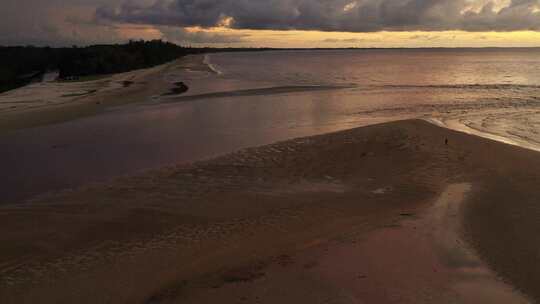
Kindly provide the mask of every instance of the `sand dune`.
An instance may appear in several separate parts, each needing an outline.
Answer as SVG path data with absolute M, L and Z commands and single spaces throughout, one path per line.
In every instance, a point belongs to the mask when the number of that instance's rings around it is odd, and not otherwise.
M 500 303 L 527 302 L 527 298 L 499 279 L 496 273 L 530 297 L 538 299 L 540 272 L 534 265 L 538 250 L 537 185 L 540 170 L 540 156 L 535 152 L 438 127 L 423 121 L 415 120 L 377 125 L 331 134 L 293 140 L 241 151 L 212 160 L 120 179 L 110 184 L 96 185 L 36 199 L 26 204 L 0 207 L 2 230 L 0 237 L 0 293 L 3 303 L 274 303 L 323 302 L 348 303 L 440 303 L 451 302 L 466 303 L 493 302 L 495 285 Z

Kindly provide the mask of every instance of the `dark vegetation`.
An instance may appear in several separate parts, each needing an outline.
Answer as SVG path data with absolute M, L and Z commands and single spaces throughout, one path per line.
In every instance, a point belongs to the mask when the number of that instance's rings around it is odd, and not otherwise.
M 18 47 L 0 47 L 0 92 L 5 91 L 24 85 L 47 70 L 57 68 L 60 56 L 60 51 L 52 48 Z
M 185 55 L 198 52 L 197 50 L 178 46 L 174 44 L 157 40 L 145 42 L 143 41 L 132 42 L 122 45 L 99 45 L 82 48 L 77 48 L 61 49 L 61 55 L 57 65 L 61 78 L 118 73 L 137 69 L 150 67 L 171 61 Z
M 152 41 L 133 41 L 126 44 L 108 45 L 99 45 L 84 47 L 61 48 L 39 47 L 28 46 L 24 47 L 0 47 L 0 92 L 16 88 L 38 79 L 47 71 L 54 70 L 58 71 L 60 79 L 77 79 L 84 76 L 97 75 L 125 72 L 131 70 L 150 67 L 168 62 L 188 54 L 200 53 L 209 50 L 182 47 L 174 44 L 157 40 Z

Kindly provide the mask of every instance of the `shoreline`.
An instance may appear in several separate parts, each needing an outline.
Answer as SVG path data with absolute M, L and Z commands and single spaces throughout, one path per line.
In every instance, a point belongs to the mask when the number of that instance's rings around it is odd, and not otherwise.
M 428 122 L 441 127 L 471 135 L 480 137 L 525 149 L 531 150 L 536 152 L 540 152 L 540 146 L 533 144 L 524 140 L 518 140 L 510 138 L 507 136 L 500 135 L 495 132 L 490 132 L 486 129 L 482 130 L 471 126 L 461 122 L 459 122 L 459 119 L 453 118 L 445 118 L 441 119 L 437 118 L 427 118 L 423 120 Z
M 232 302 L 243 299 L 262 302 L 291 301 L 325 297 L 340 299 L 382 299 L 381 303 L 414 303 L 456 299 L 464 301 L 462 291 L 478 300 L 487 295 L 457 283 L 470 280 L 445 269 L 456 260 L 446 261 L 429 236 L 434 224 L 422 224 L 429 211 L 451 185 L 470 183 L 472 188 L 465 197 L 463 236 L 495 270 L 529 296 L 538 298 L 534 285 L 540 277 L 540 270 L 531 270 L 537 242 L 527 242 L 540 227 L 529 214 L 537 197 L 535 181 L 540 174 L 540 156 L 535 152 L 440 127 L 422 120 L 408 120 L 375 125 L 329 134 L 291 140 L 257 148 L 251 148 L 210 160 L 119 179 L 109 184 L 91 186 L 35 199 L 24 206 L 0 206 L 0 219 L 5 224 L 0 262 L 0 294 L 6 295 L 5 303 L 47 302 L 66 303 L 82 297 L 89 303 L 106 298 L 113 302 L 166 303 L 199 303 L 218 299 Z M 430 256 L 392 250 L 396 240 L 408 251 L 410 240 Z M 490 228 L 505 229 L 499 222 L 516 224 L 517 230 L 490 233 Z M 418 273 L 420 280 L 409 287 L 409 270 Z M 511 202 L 519 196 L 520 211 L 504 203 Z M 515 264 L 516 254 L 528 261 L 527 265 Z M 503 235 L 512 247 L 496 241 L 498 235 Z M 385 290 L 404 291 L 389 297 Z M 511 215 L 520 215 L 517 225 Z M 485 217 L 486 207 L 492 216 Z M 440 266 L 435 272 L 433 262 Z
M 154 67 L 122 73 L 103 76 L 96 80 L 67 82 L 56 82 L 33 84 L 0 94 L 3 100 L 0 104 L 4 106 L 0 111 L 0 134 L 21 129 L 29 128 L 65 122 L 99 114 L 110 108 L 133 103 L 140 103 L 151 99 L 155 96 L 167 93 L 176 88 L 175 84 L 164 81 L 163 73 L 180 65 L 191 64 L 195 61 L 202 61 L 202 55 L 187 55 L 176 60 Z M 46 95 L 48 99 L 32 101 L 26 101 L 28 95 Z M 70 92 L 57 96 L 55 91 Z M 26 107 L 17 107 L 26 104 L 31 105 Z

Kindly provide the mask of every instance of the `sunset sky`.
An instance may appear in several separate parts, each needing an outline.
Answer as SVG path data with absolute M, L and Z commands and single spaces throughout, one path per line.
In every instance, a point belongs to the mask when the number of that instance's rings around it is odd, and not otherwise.
M 266 47 L 462 47 L 509 46 L 540 46 L 540 0 L 301 0 L 70 0 L 2 0 L 0 7 L 0 45 L 49 45 L 58 46 L 121 42 L 131 39 L 163 39 L 180 44 L 197 46 Z

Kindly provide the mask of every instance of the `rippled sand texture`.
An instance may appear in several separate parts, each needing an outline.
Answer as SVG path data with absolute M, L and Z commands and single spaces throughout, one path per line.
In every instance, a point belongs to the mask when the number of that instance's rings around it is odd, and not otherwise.
M 540 157 L 534 152 L 437 127 L 424 121 L 415 120 L 376 125 L 332 134 L 298 139 L 246 150 L 204 162 L 171 168 L 36 199 L 26 204 L 0 207 L 0 218 L 3 232 L 0 236 L 0 293 L 3 303 L 205 303 L 226 302 L 295 303 L 299 301 L 353 303 L 377 299 L 377 303 L 472 303 L 492 298 L 494 294 L 482 292 L 496 285 L 502 299 L 516 299 L 516 303 L 528 301 L 485 268 L 473 249 L 495 270 L 529 296 L 537 298 L 540 273 L 534 265 L 539 243 L 535 201 L 540 197 L 537 187 L 540 169 Z M 460 208 L 465 208 L 464 226 L 461 223 Z

